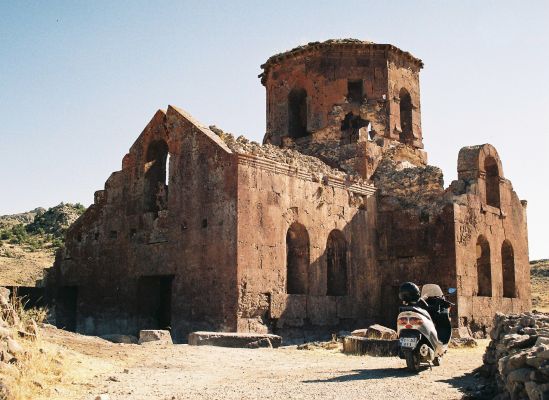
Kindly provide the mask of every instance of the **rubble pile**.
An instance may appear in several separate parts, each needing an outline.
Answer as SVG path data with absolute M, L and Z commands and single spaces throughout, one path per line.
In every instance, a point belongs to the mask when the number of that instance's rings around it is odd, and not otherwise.
M 355 174 L 351 174 L 331 167 L 316 157 L 305 155 L 295 150 L 287 148 L 282 148 L 269 144 L 262 145 L 254 141 L 249 140 L 243 136 L 235 137 L 231 133 L 225 132 L 215 126 L 209 126 L 210 130 L 220 137 L 233 152 L 241 154 L 249 154 L 271 160 L 276 162 L 283 163 L 295 168 L 309 172 L 316 177 L 316 180 L 321 181 L 323 176 L 339 178 L 351 182 L 362 183 L 362 178 Z
M 380 190 L 382 195 L 396 197 L 401 201 L 403 206 L 411 205 L 416 207 L 418 203 L 431 203 L 439 199 L 444 192 L 443 181 L 443 174 L 440 168 L 428 165 L 416 165 L 407 160 L 401 161 L 396 156 L 398 149 L 394 151 L 389 151 L 385 153 L 383 159 L 378 166 L 373 178 L 375 184 Z
M 484 355 L 484 365 L 482 371 L 485 376 L 496 382 L 498 394 L 495 398 L 501 400 L 508 399 L 512 400 L 519 399 L 540 400 L 549 398 L 549 314 L 533 312 L 521 314 L 506 315 L 499 313 L 495 316 L 492 330 L 490 334 L 491 341 Z
M 36 339 L 38 328 L 36 324 L 33 320 L 23 323 L 20 318 L 16 309 L 10 301 L 10 290 L 0 286 L 0 372 L 7 371 L 17 368 L 15 365 L 25 354 L 25 349 L 18 339 L 20 337 L 32 340 Z M 2 374 L 0 374 L 0 398 L 7 398 L 9 391 L 8 387 L 2 378 Z

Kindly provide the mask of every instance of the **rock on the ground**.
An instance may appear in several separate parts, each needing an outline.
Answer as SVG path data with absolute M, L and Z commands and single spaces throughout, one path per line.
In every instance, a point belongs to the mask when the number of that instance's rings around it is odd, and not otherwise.
M 272 344 L 269 338 L 263 338 L 256 341 L 248 343 L 249 344 L 245 347 L 252 348 L 273 348 Z
M 394 340 L 398 338 L 396 331 L 378 324 L 373 325 L 369 326 L 366 332 L 366 337 L 371 339 L 375 339 Z
M 461 348 L 465 347 L 468 348 L 477 347 L 478 345 L 477 341 L 473 338 L 472 337 L 454 338 L 456 337 L 452 338 L 448 344 L 449 349 L 450 348 Z
M 165 344 L 173 344 L 171 336 L 169 331 L 165 330 L 141 330 L 139 333 L 139 339 L 138 343 L 141 344 L 149 342 L 155 342 Z
M 101 338 L 114 343 L 131 344 L 137 344 L 138 342 L 138 338 L 132 335 L 112 334 L 106 334 L 108 335 L 104 335 L 100 336 Z
M 4 327 L 0 327 L 0 339 L 4 339 L 10 337 L 11 337 L 11 331 L 7 328 Z
M 282 342 L 282 337 L 277 335 L 269 334 L 245 333 L 221 332 L 211 332 L 199 331 L 189 334 L 188 339 L 189 345 L 208 345 L 226 347 L 247 347 L 251 343 L 259 341 L 263 339 L 268 339 L 274 349 L 280 346 Z
M 343 339 L 343 352 L 347 354 L 368 355 L 377 357 L 396 356 L 398 355 L 398 349 L 399 343 L 398 339 L 393 340 L 381 339 L 373 339 L 364 337 L 352 336 L 348 336 Z
M 12 354 L 16 356 L 21 354 L 25 352 L 24 351 L 23 347 L 15 340 L 10 338 L 8 338 L 6 342 L 7 342 L 8 351 Z
M 9 303 L 10 290 L 4 287 L 0 287 L 0 306 L 4 307 L 8 305 Z
M 467 327 L 460 327 L 456 328 L 452 328 L 451 338 L 467 338 L 472 337 L 472 335 L 470 329 Z
M 358 329 L 351 332 L 351 336 L 362 337 L 373 339 L 378 339 L 393 340 L 398 338 L 396 331 L 378 324 L 374 324 L 364 329 Z

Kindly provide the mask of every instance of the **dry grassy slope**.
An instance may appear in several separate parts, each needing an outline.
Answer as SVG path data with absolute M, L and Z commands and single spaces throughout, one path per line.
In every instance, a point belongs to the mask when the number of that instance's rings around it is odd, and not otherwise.
M 532 301 L 533 309 L 537 309 L 539 311 L 549 312 L 549 259 L 545 259 L 543 260 L 531 261 L 531 271 L 532 293 Z
M 82 214 L 85 208 L 80 205 L 75 205 L 62 203 L 47 210 L 40 208 L 24 213 L 0 216 L 0 286 L 35 286 L 40 285 L 45 269 L 53 265 L 55 251 L 63 242 L 64 231 Z
M 40 286 L 40 283 L 44 276 L 45 269 L 53 266 L 54 256 L 54 249 L 46 249 L 34 251 L 30 251 L 24 246 L 13 244 L 1 243 L 0 248 L 0 286 Z

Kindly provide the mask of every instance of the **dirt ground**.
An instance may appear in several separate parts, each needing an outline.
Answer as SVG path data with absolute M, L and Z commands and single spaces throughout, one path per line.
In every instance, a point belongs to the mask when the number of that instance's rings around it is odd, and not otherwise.
M 205 346 L 197 347 L 185 345 L 122 345 L 49 328 L 43 332 L 45 340 L 63 347 L 73 357 L 80 355 L 82 361 L 79 365 L 80 371 L 71 371 L 79 378 L 73 380 L 72 385 L 54 391 L 63 399 L 93 399 L 100 394 L 108 394 L 110 400 L 127 399 L 137 400 L 144 399 L 177 400 L 186 399 L 362 399 L 418 398 L 462 399 L 465 388 L 475 387 L 477 383 L 471 372 L 482 363 L 482 357 L 487 341 L 480 341 L 479 347 L 471 349 L 450 349 L 441 366 L 423 370 L 417 375 L 411 374 L 404 369 L 404 361 L 394 357 L 380 358 L 365 356 L 347 356 L 335 350 L 297 350 L 295 346 L 276 349 L 236 349 Z

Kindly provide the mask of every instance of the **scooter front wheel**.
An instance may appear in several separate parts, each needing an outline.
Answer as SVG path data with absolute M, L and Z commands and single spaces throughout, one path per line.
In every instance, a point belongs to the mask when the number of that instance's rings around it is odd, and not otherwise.
M 406 352 L 406 356 L 405 354 L 407 368 L 412 372 L 418 372 L 420 367 L 420 359 L 418 351 L 414 350 L 415 351 L 410 351 Z

